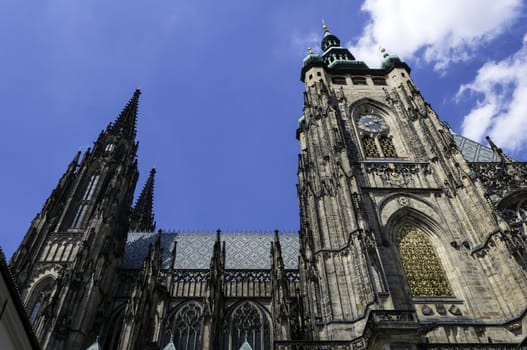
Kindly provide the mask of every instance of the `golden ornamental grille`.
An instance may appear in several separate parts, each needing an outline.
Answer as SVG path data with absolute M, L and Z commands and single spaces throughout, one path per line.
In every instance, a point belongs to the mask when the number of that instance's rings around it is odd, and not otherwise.
M 382 152 L 384 156 L 384 157 L 393 158 L 397 157 L 396 151 L 392 141 L 389 137 L 384 136 L 379 139 Z
M 379 153 L 374 139 L 368 136 L 364 136 L 363 139 L 363 144 L 366 156 L 369 157 L 379 157 Z
M 432 245 L 422 230 L 412 225 L 406 224 L 400 230 L 398 236 L 400 240 L 398 244 L 401 259 L 408 283 L 413 296 L 429 296 L 427 297 L 454 296 L 441 263 Z

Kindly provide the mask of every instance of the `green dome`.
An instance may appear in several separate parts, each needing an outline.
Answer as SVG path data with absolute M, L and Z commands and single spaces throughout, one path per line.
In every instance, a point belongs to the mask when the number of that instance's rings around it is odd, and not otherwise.
M 400 63 L 403 61 L 396 55 L 389 55 L 383 47 L 381 50 L 381 51 L 383 54 L 383 59 L 381 64 L 382 66 L 382 68 L 386 69 L 390 67 L 396 63 Z
M 305 57 L 303 61 L 303 65 L 304 67 L 313 62 L 323 62 L 323 59 L 318 55 L 312 52 L 309 52 L 307 56 Z

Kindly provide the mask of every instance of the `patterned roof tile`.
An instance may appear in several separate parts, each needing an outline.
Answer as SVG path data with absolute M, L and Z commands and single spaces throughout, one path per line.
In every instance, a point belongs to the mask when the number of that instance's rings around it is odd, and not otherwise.
M 173 268 L 180 269 L 205 269 L 209 268 L 214 243 L 216 239 L 216 233 L 161 233 L 163 268 L 169 268 L 174 243 L 176 243 L 176 258 Z M 225 242 L 226 256 L 226 269 L 270 269 L 270 245 L 274 238 L 274 233 L 222 233 L 221 240 Z M 131 269 L 140 268 L 148 253 L 149 247 L 155 240 L 157 233 L 144 233 L 132 232 L 128 235 L 122 267 Z M 298 235 L 290 233 L 280 233 L 280 239 L 284 264 L 287 269 L 297 269 L 299 247 Z

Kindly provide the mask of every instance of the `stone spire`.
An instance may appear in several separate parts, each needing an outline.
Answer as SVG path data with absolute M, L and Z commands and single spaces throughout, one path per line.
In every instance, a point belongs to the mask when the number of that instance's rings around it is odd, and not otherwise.
M 132 210 L 130 218 L 130 231 L 145 232 L 153 232 L 156 225 L 154 219 L 153 207 L 154 187 L 154 182 L 156 170 L 152 167 L 149 177 L 144 186 L 135 206 Z
M 141 91 L 138 89 L 136 89 L 133 96 L 124 108 L 114 123 L 110 124 L 108 128 L 108 132 L 115 134 L 120 134 L 130 139 L 134 139 L 136 132 L 136 124 L 137 118 L 138 102 Z
M 490 137 L 491 136 L 487 136 L 485 137 L 491 148 L 494 153 L 499 157 L 501 162 L 513 162 L 514 160 L 504 153 L 501 148 L 500 148 L 494 143 Z

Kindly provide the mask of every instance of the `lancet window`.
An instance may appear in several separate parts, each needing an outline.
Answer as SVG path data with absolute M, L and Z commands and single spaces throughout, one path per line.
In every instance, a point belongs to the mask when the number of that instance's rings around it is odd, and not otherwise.
M 43 313 L 50 301 L 53 287 L 53 281 L 49 278 L 44 279 L 46 280 L 40 282 L 33 291 L 29 300 L 27 304 L 29 312 L 29 319 L 33 326 L 34 331 L 37 336 L 41 333 L 45 326 L 46 320 L 45 313 Z
M 453 296 L 453 293 L 440 260 L 431 243 L 421 229 L 411 224 L 405 224 L 399 231 L 397 236 L 398 240 L 398 246 L 401 260 L 408 284 L 414 297 L 438 297 Z
M 196 350 L 201 349 L 201 332 L 203 316 L 203 311 L 201 306 L 196 302 L 188 302 L 176 313 L 171 324 L 172 325 L 171 330 L 176 349 L 185 350 Z
M 267 350 L 271 348 L 270 337 L 270 324 L 263 310 L 250 302 L 245 302 L 234 309 L 229 317 L 225 319 L 224 330 L 224 349 L 238 350 L 246 339 L 250 346 L 255 350 Z

